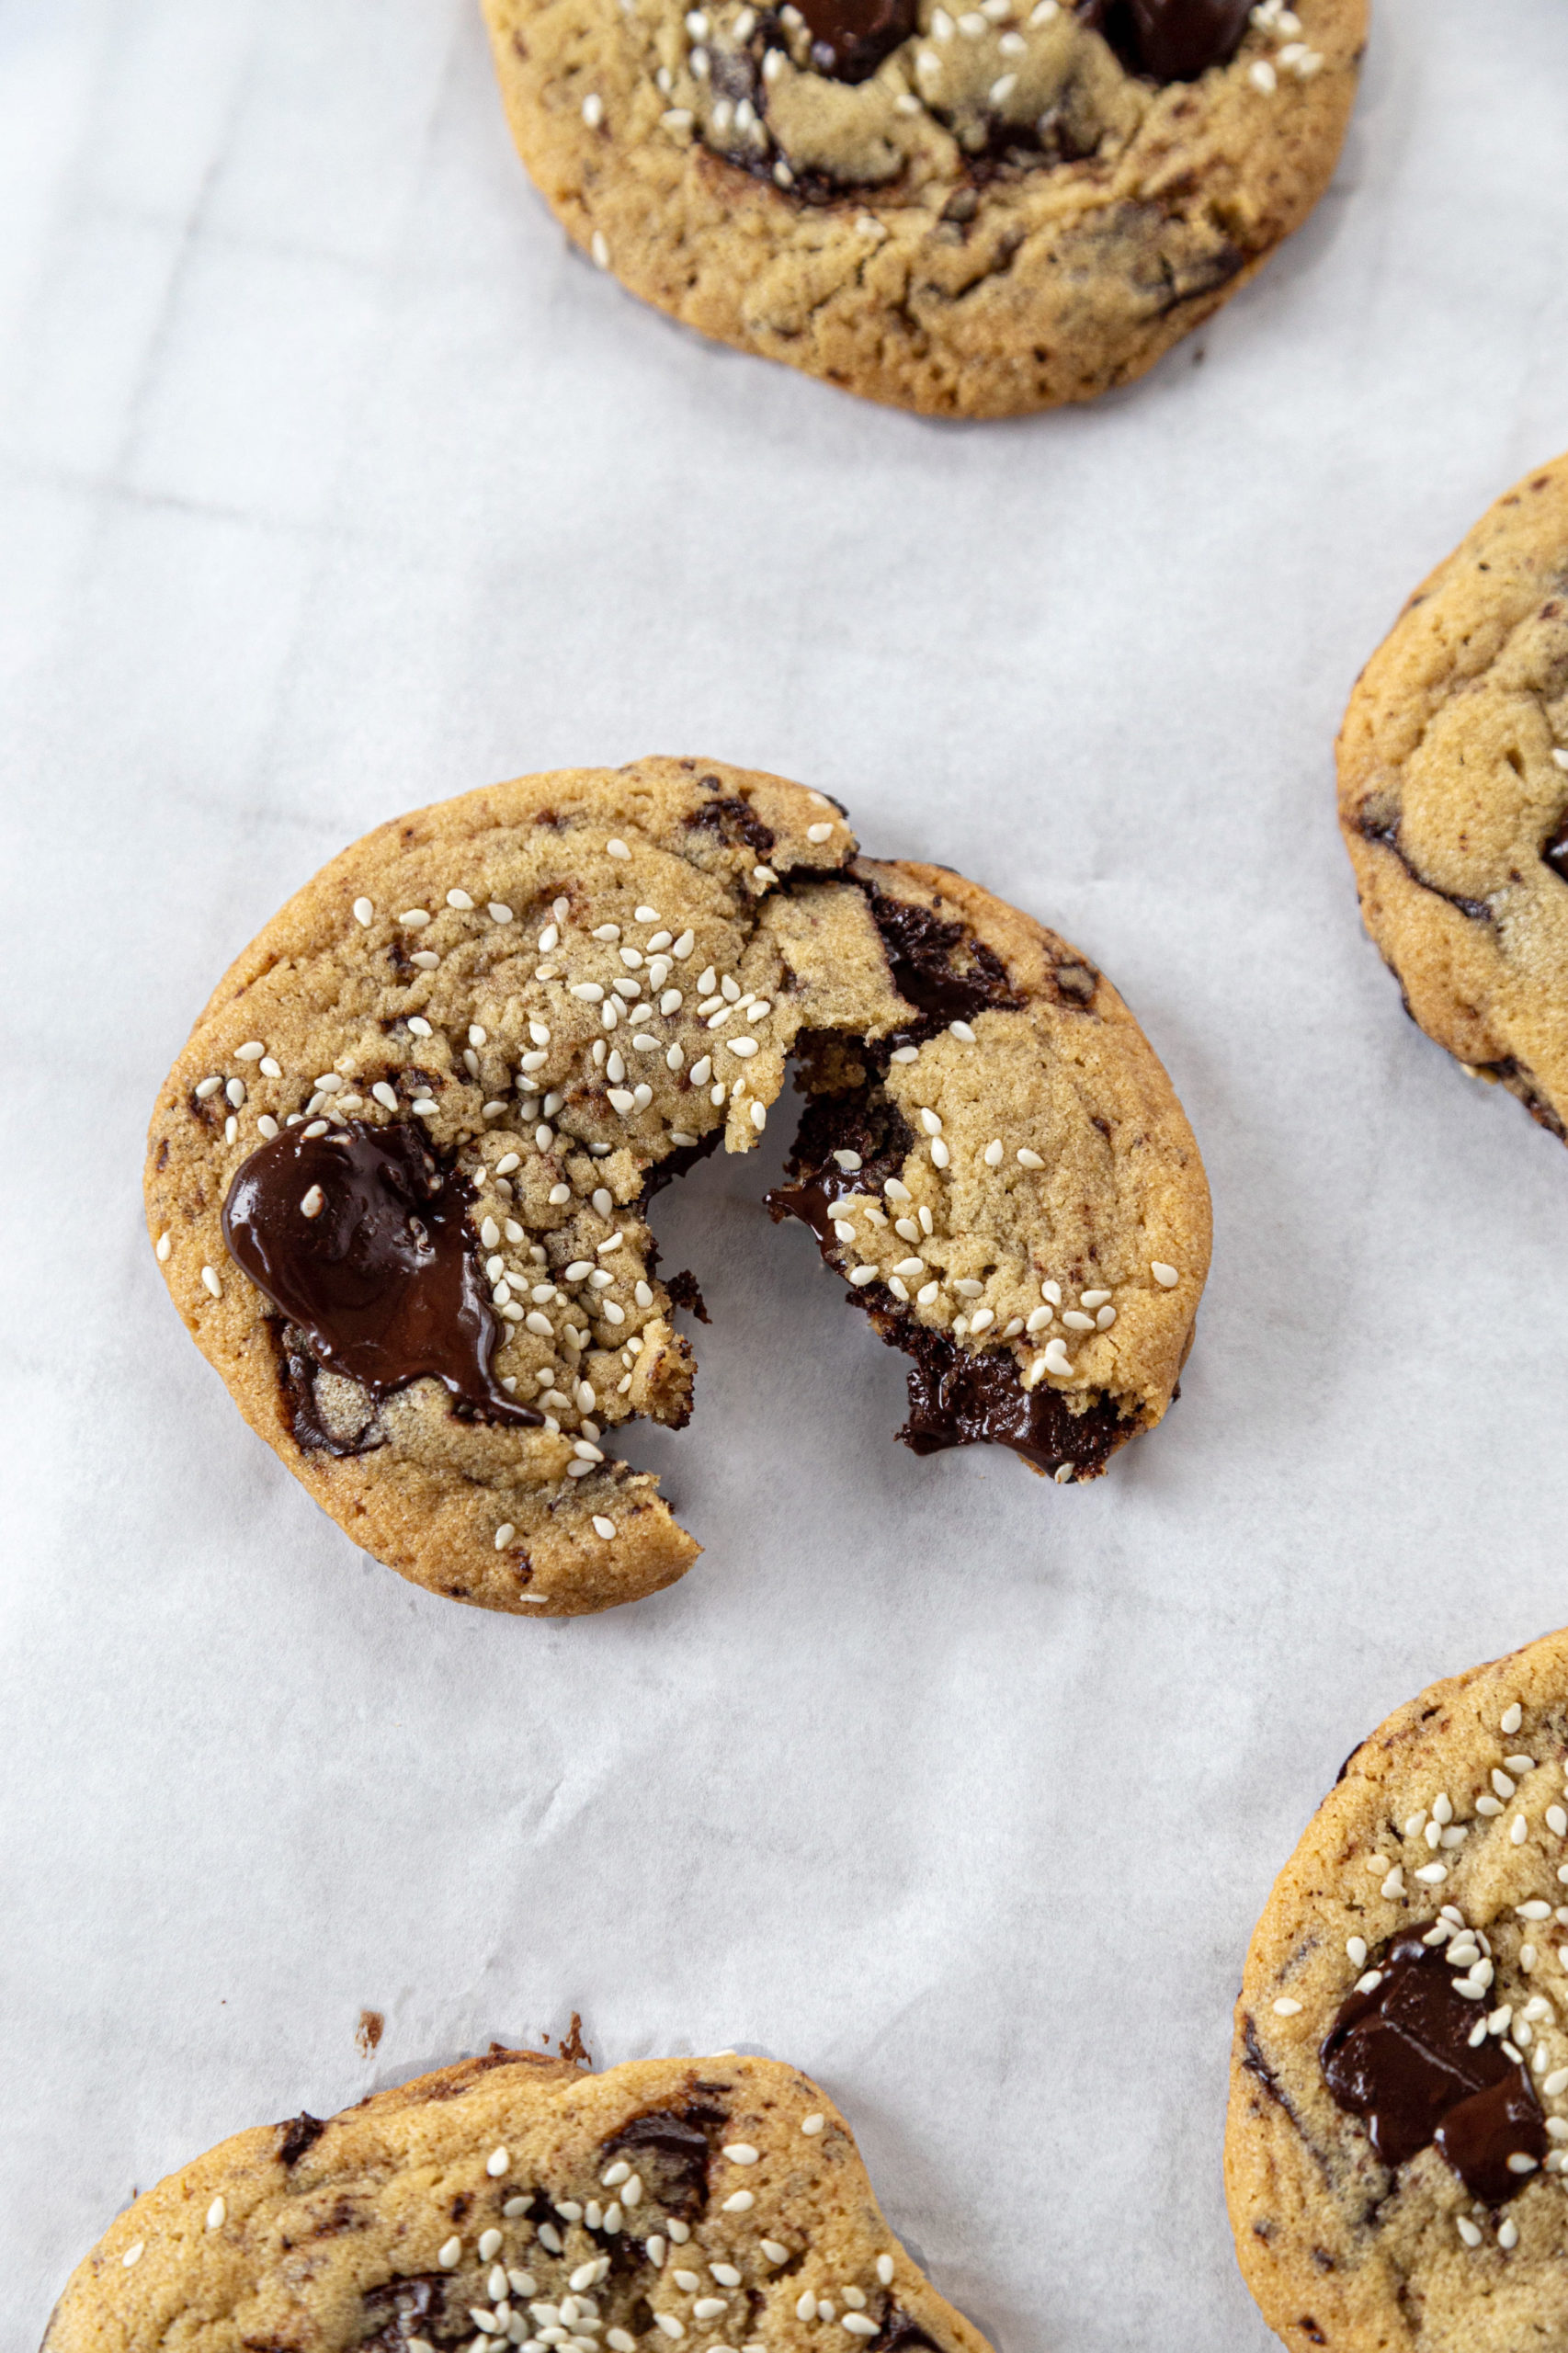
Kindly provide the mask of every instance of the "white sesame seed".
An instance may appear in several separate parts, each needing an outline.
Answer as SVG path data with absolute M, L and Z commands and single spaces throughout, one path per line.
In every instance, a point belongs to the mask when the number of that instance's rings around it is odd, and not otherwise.
M 222 1087 L 223 1081 L 221 1075 L 211 1075 L 198 1083 L 194 1090 L 196 1097 L 200 1100 L 208 1100 Z
M 206 2229 L 210 2232 L 222 2228 L 227 2217 L 226 2200 L 220 2195 L 212 2200 L 206 2215 Z
M 822 822 L 810 825 L 806 830 L 806 839 L 813 845 L 820 845 L 831 839 L 834 828 L 830 823 Z
M 1273 93 L 1277 87 L 1277 75 L 1273 67 L 1267 61 L 1259 59 L 1249 67 L 1248 77 L 1254 87 L 1265 95 Z
M 802 2322 L 810 2322 L 815 2319 L 817 2309 L 816 2298 L 812 2291 L 808 2290 L 802 2292 L 797 2301 L 795 2308 L 796 2317 Z
M 1346 1953 L 1353 1966 L 1358 1970 L 1364 1966 L 1368 1954 L 1368 1947 L 1364 1939 L 1358 1936 L 1351 1936 L 1346 1942 Z
M 597 1534 L 604 1540 L 608 1540 L 613 1538 L 616 1532 L 614 1520 L 603 1515 L 597 1515 L 593 1517 L 592 1525 Z
M 440 2247 L 437 2254 L 437 2261 L 441 2268 L 448 2269 L 455 2268 L 461 2256 L 461 2239 L 455 2235 L 449 2238 Z
M 1472 2249 L 1481 2245 L 1483 2238 L 1482 2231 L 1467 2216 L 1456 2216 L 1456 2229 L 1465 2245 Z
M 1538 2160 L 1525 2153 L 1513 2153 L 1506 2159 L 1507 2169 L 1516 2175 L 1524 2176 L 1539 2169 Z
M 723 2298 L 703 2297 L 697 2300 L 693 2306 L 693 2315 L 699 2323 L 718 2318 L 728 2309 Z
M 939 1136 L 932 1139 L 930 1146 L 931 1158 L 934 1165 L 939 1170 L 947 1169 L 950 1162 L 950 1154 L 947 1143 Z
M 1517 1790 L 1517 1782 L 1499 1768 L 1494 1768 L 1491 1775 L 1492 1785 L 1499 1799 L 1506 1800 L 1515 1796 Z
M 1150 1270 L 1156 1283 L 1165 1288 L 1174 1288 L 1179 1279 L 1177 1269 L 1165 1262 L 1152 1262 Z
M 654 2315 L 655 2325 L 665 2336 L 677 2340 L 684 2338 L 685 2333 L 684 2325 L 673 2314 L 661 2313 Z
M 1510 1826 L 1510 1840 L 1515 1846 L 1522 1845 L 1528 1837 L 1528 1826 L 1525 1816 L 1516 1816 Z
M 761 2252 L 769 2263 L 777 2267 L 788 2260 L 789 2249 L 783 2243 L 764 2237 L 760 2242 Z
M 213 1267 L 209 1265 L 203 1267 L 200 1271 L 200 1279 L 207 1290 L 214 1299 L 220 1299 L 222 1295 L 221 1279 Z
M 121 2257 L 122 2267 L 128 2269 L 134 2267 L 144 2252 L 145 2242 L 139 2238 L 127 2249 Z
M 1500 1727 L 1505 1735 L 1513 1735 L 1518 1732 L 1522 1723 L 1522 1708 L 1519 1703 L 1516 1702 L 1509 1705 L 1502 1716 Z
M 920 1113 L 921 1124 L 926 1134 L 932 1136 L 938 1136 L 942 1131 L 942 1120 L 936 1111 L 928 1108 L 923 1108 Z
M 1272 2006 L 1275 2014 L 1281 2017 L 1290 2017 L 1299 2014 L 1303 2006 L 1301 2003 L 1290 1997 L 1282 1997 L 1275 2000 Z
M 591 130 L 598 128 L 604 120 L 604 105 L 601 97 L 596 92 L 585 97 L 582 107 L 582 118 L 585 126 Z
M 806 2137 L 816 2137 L 824 2132 L 826 2121 L 825 2116 L 819 2112 L 812 2112 L 801 2120 L 801 2131 Z
M 759 2162 L 759 2153 L 756 2147 L 747 2143 L 738 2143 L 723 2145 L 723 2154 L 730 2162 L 742 2166 L 750 2166 Z
M 1385 1899 L 1392 1900 L 1403 1895 L 1406 1892 L 1402 1870 L 1397 1864 L 1382 1881 L 1381 1891 Z
M 1504 1760 L 1509 1771 L 1521 1778 L 1535 1768 L 1535 1758 L 1523 1755 L 1510 1755 Z
M 722 2201 L 722 2211 L 732 2212 L 743 2212 L 750 2211 L 755 2203 L 754 2194 L 748 2189 L 739 2189 Z
M 1449 1875 L 1448 1866 L 1438 1862 L 1432 1862 L 1415 1870 L 1414 1875 L 1416 1880 L 1426 1885 L 1438 1885 L 1446 1881 Z
M 513 1523 L 504 1522 L 496 1529 L 494 1535 L 494 1549 L 498 1552 L 504 1550 L 513 1541 L 516 1532 Z M 499 2167 L 491 2166 L 490 2170 L 496 2172 L 505 2171 L 506 2167 L 505 2163 Z

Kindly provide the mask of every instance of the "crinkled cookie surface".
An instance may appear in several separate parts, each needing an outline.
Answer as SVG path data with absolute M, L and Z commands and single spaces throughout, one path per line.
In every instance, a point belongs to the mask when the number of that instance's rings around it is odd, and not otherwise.
M 1061 1482 L 1094 1475 L 1124 1440 L 1162 1417 L 1190 1340 L 1210 1254 L 1209 1199 L 1196 1144 L 1164 1072 L 1119 997 L 1074 949 L 985 892 L 941 870 L 864 860 L 836 803 L 789 781 L 698 761 L 651 760 L 520 779 L 397 819 L 342 853 L 269 924 L 220 985 L 161 1093 L 148 1140 L 148 1224 L 174 1300 L 248 1419 L 357 1543 L 431 1590 L 503 1610 L 574 1615 L 654 1591 L 683 1573 L 698 1552 L 645 1475 L 609 1452 L 613 1431 L 637 1415 L 679 1427 L 690 1414 L 694 1355 L 674 1315 L 698 1295 L 689 1277 L 661 1280 L 648 1212 L 656 1189 L 710 1147 L 745 1153 L 763 1134 L 792 1056 L 811 1101 L 775 1211 L 803 1217 L 881 1333 L 912 1356 L 910 1441 L 918 1450 L 996 1438 Z
M 45 2336 L 46 2353 L 255 2353 L 262 2347 L 297 2353 L 443 2353 L 518 2346 L 537 2353 L 667 2353 L 672 2342 L 705 2353 L 767 2353 L 852 2346 L 871 2352 L 987 2353 L 981 2335 L 937 2294 L 885 2225 L 846 2122 L 808 2078 L 782 2063 L 736 2057 L 635 2063 L 591 2075 L 566 2063 L 501 2049 L 375 2096 L 324 2123 L 309 2116 L 239 2133 L 138 2198 L 73 2274 Z
M 1474 1074 L 1504 1084 L 1556 1136 L 1568 1136 L 1568 458 L 1530 473 L 1502 498 L 1416 592 L 1357 684 L 1339 740 L 1339 810 L 1368 929 L 1398 979 L 1412 1017 Z
M 522 160 L 573 239 L 638 295 L 711 336 L 882 401 L 949 416 L 1004 416 L 1088 398 L 1135 377 L 1218 307 L 1304 219 L 1332 176 L 1353 101 L 1367 19 L 1366 0 L 1266 0 L 1249 10 L 1233 0 L 813 0 L 803 8 L 719 0 L 484 0 L 505 103 Z
M 1228 2197 L 1242 2268 L 1270 2325 L 1289 2347 L 1329 2346 L 1352 2353 L 1562 2353 L 1568 2341 L 1568 1636 L 1557 1632 L 1506 1658 L 1436 1685 L 1396 1712 L 1355 1751 L 1278 1880 L 1251 1943 L 1236 2016 L 1226 2158 Z

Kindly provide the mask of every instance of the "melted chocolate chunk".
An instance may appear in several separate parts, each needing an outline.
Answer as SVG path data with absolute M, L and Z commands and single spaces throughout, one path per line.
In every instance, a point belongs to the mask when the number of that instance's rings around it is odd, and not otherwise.
M 1237 50 L 1247 25 L 1252 0 L 1089 0 L 1079 11 L 1080 20 L 1101 31 L 1131 70 L 1162 83 L 1194 80 L 1212 66 L 1226 63 Z
M 1560 877 L 1568 882 L 1568 813 L 1565 813 L 1555 832 L 1543 847 L 1540 854 L 1543 861 Z
M 1520 2190 L 1530 2174 L 1509 2169 L 1508 2157 L 1528 2155 L 1538 2167 L 1549 2146 L 1541 2111 L 1528 2071 L 1488 2035 L 1473 2049 L 1469 2040 L 1485 2008 L 1456 1994 L 1443 1946 L 1426 1947 L 1420 1928 L 1397 1936 L 1374 1965 L 1382 1971 L 1381 1983 L 1369 1993 L 1354 1993 L 1343 2004 L 1321 2049 L 1321 2064 L 1327 2087 L 1339 2107 L 1366 2120 L 1373 2147 L 1383 2163 L 1393 2169 L 1433 2143 L 1475 2198 L 1498 2205 Z
M 754 850 L 759 858 L 766 858 L 774 847 L 776 836 L 770 828 L 756 815 L 745 801 L 736 796 L 714 800 L 687 816 L 684 822 L 688 830 L 710 830 L 730 847 L 745 847 Z
M 405 1121 L 377 1129 L 358 1121 L 316 1138 L 291 1130 L 264 1144 L 236 1172 L 222 1213 L 224 1238 L 234 1261 L 298 1331 L 316 1365 L 357 1381 L 378 1400 L 424 1376 L 439 1379 L 465 1415 L 519 1427 L 539 1427 L 543 1416 L 512 1400 L 490 1372 L 497 1328 L 477 1266 L 477 1243 L 465 1213 L 473 1188 L 433 1158 L 418 1131 Z M 320 1194 L 320 1207 L 312 1217 L 301 1204 Z
M 910 1418 L 897 1435 L 918 1455 L 984 1441 L 1004 1444 L 1049 1474 L 1069 1463 L 1079 1476 L 1094 1475 L 1134 1427 L 1104 1395 L 1075 1415 L 1060 1393 L 1046 1386 L 1026 1392 L 1011 1351 L 970 1352 L 943 1332 L 918 1324 L 881 1284 L 851 1291 L 851 1301 L 869 1313 L 880 1336 L 915 1358 L 907 1379 Z M 855 1195 L 880 1196 L 889 1176 L 897 1176 L 915 1140 L 898 1109 L 878 1088 L 862 1088 L 843 1097 L 818 1097 L 809 1101 L 786 1167 L 797 1181 L 769 1190 L 765 1202 L 775 1220 L 794 1215 L 813 1231 L 825 1257 L 838 1247 L 832 1223 L 836 1204 Z M 844 1150 L 856 1165 L 846 1169 L 835 1155 Z
M 634 2119 L 602 2143 L 601 2152 L 608 2158 L 634 2152 L 642 2171 L 650 2158 L 654 2165 L 655 2199 L 678 2218 L 688 2220 L 705 2211 L 709 2192 L 710 2134 L 728 2121 L 723 2110 L 698 2104 L 682 2108 L 653 2110 Z
M 798 1181 L 773 1188 L 764 1198 L 775 1222 L 792 1215 L 809 1226 L 826 1253 L 837 1246 L 831 1218 L 835 1204 L 860 1193 L 879 1198 L 888 1178 L 897 1177 L 916 1140 L 894 1104 L 879 1090 L 862 1088 L 843 1097 L 815 1097 L 809 1100 L 785 1167 Z M 853 1165 L 846 1168 L 835 1155 L 841 1151 L 852 1156 Z
M 687 1310 L 700 1323 L 708 1324 L 710 1321 L 697 1278 L 690 1270 L 682 1270 L 670 1277 L 665 1286 L 672 1306 Z
M 954 1019 L 971 1020 L 985 1008 L 1016 1009 L 1020 1002 L 1012 993 L 1006 968 L 999 957 L 959 922 L 947 921 L 924 905 L 892 897 L 871 885 L 862 885 L 882 942 L 894 988 L 923 1018 L 882 1042 L 887 1047 L 921 1042 L 937 1034 Z
M 1005 1445 L 1049 1475 L 1069 1464 L 1077 1477 L 1095 1476 L 1137 1425 L 1121 1417 L 1109 1396 L 1098 1395 L 1082 1413 L 1073 1413 L 1062 1395 L 1045 1384 L 1025 1391 L 1015 1358 L 1006 1349 L 971 1354 L 943 1333 L 878 1310 L 873 1313 L 880 1329 L 916 1360 L 907 1378 L 911 1418 L 897 1435 L 919 1456 L 982 1441 Z
M 358 2353 L 397 2353 L 413 2340 L 437 2344 L 453 2341 L 455 2332 L 446 2329 L 446 2279 L 439 2274 L 419 2274 L 395 2279 L 365 2291 L 360 2305 L 366 2330 Z M 466 2339 L 469 2331 L 464 2327 L 460 2333 Z
M 888 54 L 915 34 L 918 20 L 915 0 L 796 0 L 811 36 L 810 63 L 815 72 L 847 84 L 858 84 L 869 79 Z
M 869 2353 L 912 2353 L 912 2348 L 920 2347 L 929 2348 L 929 2353 L 941 2353 L 934 2339 L 903 2310 L 895 2305 L 890 2305 L 880 2333 L 869 2345 Z
M 277 2152 L 279 2160 L 286 2167 L 291 2167 L 314 2143 L 325 2130 L 325 2122 L 302 2110 L 299 2115 L 278 2126 L 278 2139 Z

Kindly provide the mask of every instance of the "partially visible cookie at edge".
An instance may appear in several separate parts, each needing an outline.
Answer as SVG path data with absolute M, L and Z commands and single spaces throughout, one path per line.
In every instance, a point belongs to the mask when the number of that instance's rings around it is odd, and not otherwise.
M 775 9 L 745 0 L 483 0 L 506 111 L 523 162 L 571 237 L 634 293 L 710 336 L 870 397 L 934 415 L 994 418 L 1087 399 L 1137 377 L 1235 292 L 1307 216 L 1332 176 L 1353 102 L 1368 21 L 1365 0 L 983 0 L 971 8 L 935 0 L 809 0 Z
M 1209 1201 L 1198 1150 L 1163 1070 L 1116 994 L 1081 954 L 986 892 L 935 870 L 866 862 L 837 804 L 789 781 L 696 760 L 521 779 L 394 820 L 338 857 L 267 926 L 217 989 L 160 1096 L 148 1142 L 148 1223 L 176 1304 L 252 1424 L 347 1532 L 373 1555 L 437 1593 L 523 1614 L 580 1614 L 659 1589 L 697 1556 L 655 1485 L 610 1452 L 614 1431 L 639 1415 L 679 1427 L 691 1413 L 694 1355 L 675 1312 L 698 1295 L 689 1277 L 662 1281 L 648 1213 L 657 1189 L 712 1147 L 749 1151 L 765 1131 L 791 1056 L 812 1100 L 778 1207 L 804 1213 L 883 1334 L 913 1356 L 911 1442 L 919 1450 L 995 1438 L 1056 1478 L 1092 1477 L 1124 1439 L 1159 1419 L 1174 1390 L 1208 1268 Z
M 1568 2347 L 1568 1634 L 1560 1633 L 1432 1687 L 1395 1712 L 1352 1754 L 1278 1881 L 1250 1945 L 1235 2020 L 1226 2153 L 1227 2192 L 1241 2268 L 1269 2324 L 1290 2347 L 1329 2346 L 1351 2353 L 1501 2353 Z
M 585 2347 L 585 2353 L 661 2353 L 682 2340 L 714 2353 L 769 2353 L 833 2338 L 878 2353 L 988 2353 L 984 2338 L 937 2292 L 886 2225 L 843 2115 L 805 2075 L 779 2063 L 733 2056 L 632 2063 L 593 2075 L 563 2061 L 494 2046 L 491 2052 L 379 2094 L 324 2121 L 307 2115 L 236 2134 L 136 2199 L 73 2274 L 50 2321 L 43 2353 L 231 2353 L 235 2346 L 307 2347 L 314 2353 L 449 2353 L 449 2348 Z
M 1368 930 L 1398 980 L 1411 1017 L 1473 1074 L 1502 1084 L 1556 1137 L 1568 1138 L 1568 457 L 1534 470 L 1500 499 L 1415 592 L 1356 685 L 1338 743 L 1339 813 Z

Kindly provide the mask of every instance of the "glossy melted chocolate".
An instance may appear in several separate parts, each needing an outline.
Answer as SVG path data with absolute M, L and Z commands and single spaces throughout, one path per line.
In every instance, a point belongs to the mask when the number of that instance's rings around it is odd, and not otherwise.
M 926 1040 L 957 1019 L 970 1020 L 985 1009 L 1013 1009 L 1018 1006 L 1001 959 L 960 922 L 945 920 L 932 910 L 863 884 L 871 914 L 882 941 L 892 983 L 898 994 L 921 1017 L 883 1042 L 886 1048 Z
M 652 2156 L 657 2164 L 657 2194 L 667 2211 L 689 2221 L 705 2211 L 709 2194 L 710 2134 L 727 2121 L 724 2110 L 693 2104 L 685 2108 L 653 2110 L 634 2119 L 602 2143 L 601 2154 L 609 2159 L 625 2154 L 642 2160 Z
M 1489 2035 L 1472 2049 L 1470 2039 L 1486 2014 L 1484 2002 L 1468 2001 L 1456 1992 L 1443 1946 L 1426 1947 L 1420 1928 L 1396 1937 L 1375 1965 L 1382 1971 L 1381 1982 L 1368 1994 L 1353 1993 L 1342 2006 L 1320 2052 L 1324 2081 L 1339 2107 L 1367 2120 L 1373 2147 L 1384 2164 L 1393 2169 L 1433 2143 L 1476 2199 L 1498 2205 L 1521 2189 L 1530 2174 L 1509 2169 L 1509 2155 L 1529 2156 L 1538 2167 L 1549 2146 L 1544 2120 L 1528 2073 Z
M 811 66 L 819 74 L 851 85 L 869 79 L 886 56 L 915 32 L 918 20 L 915 0 L 796 0 L 811 36 Z
M 1238 48 L 1247 24 L 1252 0 L 1089 0 L 1079 11 L 1081 20 L 1101 30 L 1131 69 L 1161 83 L 1195 80 L 1211 66 L 1226 63 Z
M 477 1242 L 466 1215 L 472 1188 L 433 1158 L 421 1134 L 406 1121 L 378 1129 L 357 1121 L 316 1138 L 291 1130 L 265 1143 L 243 1164 L 231 1187 L 222 1217 L 225 1240 L 233 1260 L 300 1333 L 317 1365 L 358 1381 L 377 1400 L 425 1376 L 440 1380 L 460 1411 L 476 1418 L 537 1427 L 543 1416 L 501 1390 L 490 1370 L 498 1330 L 476 1261 Z M 307 1217 L 301 1204 L 318 1188 L 323 1200 L 318 1214 Z
M 1564 815 L 1554 834 L 1546 843 L 1540 852 L 1545 863 L 1564 881 L 1568 882 L 1568 815 Z
M 1069 1463 L 1079 1475 L 1095 1473 L 1132 1428 L 1104 1396 L 1078 1415 L 1047 1384 L 1026 1392 L 1011 1351 L 967 1351 L 948 1335 L 917 1323 L 881 1284 L 850 1292 L 851 1300 L 869 1312 L 880 1335 L 915 1358 L 907 1379 L 910 1417 L 897 1435 L 918 1455 L 985 1441 L 1006 1445 L 1048 1474 Z M 858 1194 L 879 1198 L 888 1176 L 897 1176 L 915 1140 L 897 1108 L 878 1088 L 864 1088 L 843 1097 L 815 1097 L 806 1108 L 787 1166 L 796 1181 L 772 1189 L 765 1199 L 773 1217 L 795 1216 L 812 1230 L 825 1256 L 837 1250 L 832 1222 L 837 1204 Z M 839 1150 L 850 1154 L 858 1164 L 846 1170 L 835 1156 Z

